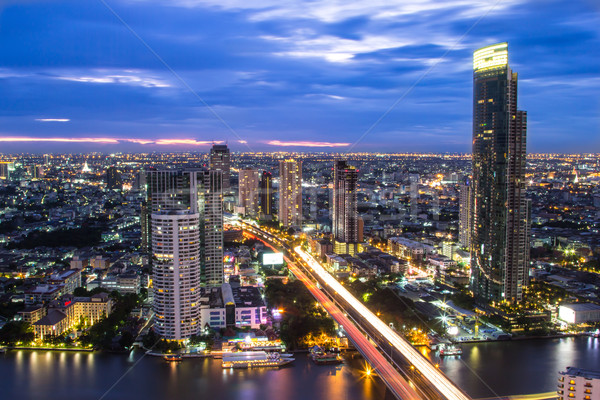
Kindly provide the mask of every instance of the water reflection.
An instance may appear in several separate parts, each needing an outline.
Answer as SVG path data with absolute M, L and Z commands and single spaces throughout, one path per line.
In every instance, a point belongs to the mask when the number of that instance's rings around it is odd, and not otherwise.
M 148 400 L 174 398 L 181 399 L 216 398 L 226 400 L 248 399 L 273 400 L 323 400 L 327 399 L 362 400 L 383 399 L 386 395 L 386 389 L 379 379 L 364 376 L 364 360 L 359 357 L 345 359 L 344 364 L 337 366 L 318 366 L 309 361 L 306 355 L 298 354 L 293 365 L 280 369 L 240 370 L 222 370 L 220 360 L 200 359 L 187 359 L 180 363 L 165 363 L 161 358 L 145 357 L 138 363 L 132 365 L 144 354 L 121 355 L 57 352 L 10 351 L 0 358 L 0 376 L 1 398 L 32 398 L 46 400 L 59 398 L 64 400 L 97 399 L 133 365 L 133 370 L 124 377 L 110 394 L 111 399 L 147 398 Z M 555 389 L 556 373 L 568 367 L 597 368 L 600 357 L 599 339 L 579 338 L 557 340 L 534 340 L 494 343 L 464 344 L 462 358 L 445 358 L 441 360 L 432 352 L 426 352 L 432 360 L 439 360 L 440 368 L 474 398 L 491 397 L 493 392 L 504 395 L 547 392 Z

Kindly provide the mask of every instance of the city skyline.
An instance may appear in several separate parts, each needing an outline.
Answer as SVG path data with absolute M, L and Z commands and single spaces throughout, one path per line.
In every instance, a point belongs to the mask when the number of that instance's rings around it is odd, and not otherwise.
M 96 4 L 90 7 L 66 0 L 50 7 L 43 1 L 4 4 L 1 43 L 4 61 L 0 81 L 3 92 L 0 139 L 3 153 L 29 151 L 131 151 L 208 150 L 211 144 L 228 142 L 233 151 L 261 150 L 266 151 L 348 151 L 364 135 L 357 149 L 369 151 L 466 152 L 470 149 L 471 92 L 470 75 L 472 50 L 494 42 L 507 41 L 511 45 L 512 65 L 521 72 L 520 102 L 529 112 L 529 149 L 533 152 L 563 152 L 598 151 L 598 109 L 597 98 L 599 57 L 588 49 L 598 48 L 598 9 L 590 2 L 574 4 L 558 1 L 539 7 L 535 1 L 511 1 L 490 5 L 479 2 L 405 2 L 401 5 L 317 2 L 299 19 L 295 3 L 213 3 L 209 1 L 164 2 L 123 0 Z M 64 142 L 36 142 L 50 138 Z

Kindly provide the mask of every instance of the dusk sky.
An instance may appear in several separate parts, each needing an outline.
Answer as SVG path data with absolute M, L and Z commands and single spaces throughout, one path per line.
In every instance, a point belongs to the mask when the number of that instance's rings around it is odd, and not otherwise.
M 72 1 L 0 0 L 0 152 L 208 150 L 211 141 L 226 141 L 234 151 L 304 151 L 471 152 L 472 118 L 472 52 L 482 46 L 506 40 L 509 44 L 509 64 L 519 75 L 519 108 L 528 111 L 528 152 L 600 152 L 600 4 L 597 0 L 543 1 L 510 0 L 488 1 L 464 0 L 335 0 L 294 1 L 284 0 L 80 0 Z M 77 137 L 78 143 L 61 142 Z M 53 142 L 34 140 L 52 138 Z

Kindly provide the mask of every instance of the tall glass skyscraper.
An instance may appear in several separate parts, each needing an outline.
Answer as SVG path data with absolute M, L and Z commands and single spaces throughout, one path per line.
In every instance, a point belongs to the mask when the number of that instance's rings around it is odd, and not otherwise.
M 511 302 L 521 301 L 528 277 L 530 209 L 529 202 L 525 197 L 526 139 L 527 112 L 517 110 L 517 73 L 513 73 L 508 64 L 508 43 L 500 43 L 482 48 L 474 52 L 474 69 L 473 138 L 472 161 L 473 175 L 470 199 L 472 220 L 470 246 L 472 271 L 471 286 L 477 299 L 484 302 L 505 300 Z

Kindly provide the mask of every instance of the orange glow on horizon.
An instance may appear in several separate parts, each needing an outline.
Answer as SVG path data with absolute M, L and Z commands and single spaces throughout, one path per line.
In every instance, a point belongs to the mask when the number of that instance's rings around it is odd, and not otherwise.
M 290 147 L 294 146 L 303 147 L 345 147 L 350 145 L 350 143 L 340 143 L 322 142 L 300 141 L 296 141 L 284 142 L 277 140 L 273 140 L 266 143 L 273 146 Z
M 94 143 L 117 144 L 125 142 L 140 144 L 145 145 L 149 144 L 160 145 L 192 145 L 197 146 L 217 144 L 223 143 L 223 141 L 199 141 L 195 139 L 153 139 L 131 138 L 107 138 L 103 137 L 93 138 L 87 137 L 79 138 L 49 137 L 51 138 L 37 137 L 0 137 L 0 142 L 46 142 L 69 143 Z

